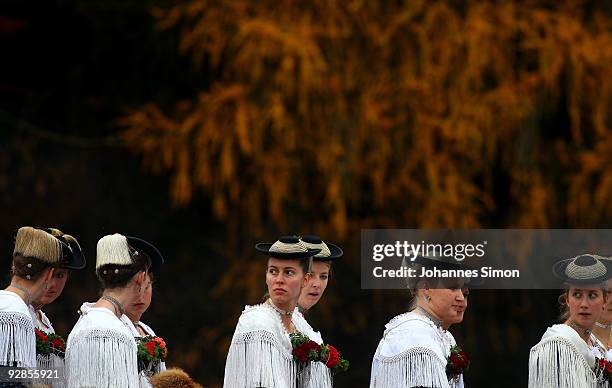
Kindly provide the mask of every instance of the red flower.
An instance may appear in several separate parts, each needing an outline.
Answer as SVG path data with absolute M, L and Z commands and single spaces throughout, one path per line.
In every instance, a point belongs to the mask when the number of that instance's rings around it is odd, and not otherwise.
M 293 349 L 292 353 L 299 361 L 304 363 L 310 360 L 309 356 L 311 351 L 319 352 L 321 348 L 316 342 L 310 340 Z
M 63 341 L 62 340 L 58 338 L 53 338 L 55 339 L 51 340 L 51 343 L 53 347 L 60 350 L 64 350 L 65 345 Z
M 48 338 L 48 336 L 46 335 L 41 331 L 37 329 L 35 329 L 35 332 L 38 337 L 43 341 L 41 342 L 46 342 Z
M 150 354 L 152 357 L 155 353 L 154 351 L 155 347 L 155 343 L 152 341 L 149 342 L 144 345 L 147 347 Z
M 166 343 L 165 342 L 162 338 L 158 337 L 154 337 L 156 338 L 153 338 L 153 341 L 157 342 L 161 348 L 165 348 L 166 347 Z
M 605 368 L 606 372 L 610 374 L 611 372 L 612 374 L 612 363 L 608 362 L 606 362 Z
M 469 359 L 467 355 L 464 351 L 460 351 L 459 354 L 461 357 L 463 361 L 462 366 L 463 369 L 467 369 L 469 366 Z
M 606 363 L 607 362 L 603 359 L 599 359 L 598 362 L 598 367 L 599 369 L 603 369 Z
M 452 368 L 453 373 L 457 374 L 461 373 L 461 372 L 463 368 L 463 361 L 460 355 L 456 353 L 452 353 L 450 356 L 451 370 Z
M 339 351 L 331 345 L 327 345 L 328 351 L 329 349 L 329 354 L 328 358 L 326 362 L 326 366 L 330 368 L 334 368 L 338 365 L 340 358 Z

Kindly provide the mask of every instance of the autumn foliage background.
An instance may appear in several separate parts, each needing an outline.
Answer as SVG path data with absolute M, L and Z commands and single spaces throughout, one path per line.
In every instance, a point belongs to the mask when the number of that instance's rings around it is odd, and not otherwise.
M 89 261 L 87 270 L 73 273 L 63 296 L 48 309 L 58 332 L 66 335 L 77 318 L 75 312 L 81 301 L 94 299 L 98 290 L 93 273 L 96 240 L 105 234 L 119 232 L 141 236 L 156 243 L 168 259 L 163 273 L 157 278 L 153 304 L 144 319 L 168 342 L 171 364 L 181 366 L 206 386 L 218 386 L 222 380 L 225 357 L 237 318 L 244 305 L 257 302 L 264 290 L 264 262 L 252 250 L 255 241 L 271 241 L 283 233 L 314 233 L 343 246 L 347 255 L 336 265 L 324 299 L 311 314 L 313 325 L 353 363 L 350 371 L 336 378 L 337 387 L 367 386 L 371 358 L 386 321 L 407 308 L 406 292 L 360 290 L 359 237 L 361 228 L 612 228 L 612 5 L 606 1 L 213 1 L 49 1 L 32 8 L 24 1 L 9 0 L 0 6 L 0 41 L 4 51 L 0 79 L 0 189 L 2 268 L 7 273 L 14 232 L 21 225 L 53 225 L 79 238 Z M 490 370 L 496 369 L 496 386 L 525 386 L 528 350 L 557 318 L 556 293 L 548 291 L 473 291 L 464 323 L 451 329 L 473 361 L 466 382 L 473 387 L 490 386 Z

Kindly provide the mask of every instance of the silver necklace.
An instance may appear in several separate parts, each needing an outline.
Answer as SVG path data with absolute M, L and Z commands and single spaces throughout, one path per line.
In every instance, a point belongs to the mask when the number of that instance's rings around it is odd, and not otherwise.
M 29 305 L 33 302 L 33 298 L 30 292 L 25 288 L 17 284 L 11 283 L 10 286 L 17 289 L 21 291 L 25 294 L 26 299 L 25 303 L 27 304 L 25 305 Z
M 571 320 L 569 320 L 569 325 L 579 333 L 584 333 L 584 335 L 590 335 L 592 331 L 591 329 L 587 329 L 583 327 Z
M 268 299 L 268 303 L 272 306 L 274 310 L 278 312 L 281 316 L 291 316 L 293 312 L 291 311 L 286 311 L 281 309 L 274 305 L 274 304 L 271 299 Z
M 433 322 L 435 326 L 440 327 L 442 327 L 442 320 L 439 319 L 435 317 L 430 313 L 421 307 L 417 305 L 416 309 L 419 313 L 427 318 Z
M 113 305 L 117 313 L 118 312 L 119 313 L 119 317 L 121 317 L 124 313 L 124 309 L 122 305 L 119 301 L 112 297 L 108 295 L 104 295 L 100 298 L 107 301 Z

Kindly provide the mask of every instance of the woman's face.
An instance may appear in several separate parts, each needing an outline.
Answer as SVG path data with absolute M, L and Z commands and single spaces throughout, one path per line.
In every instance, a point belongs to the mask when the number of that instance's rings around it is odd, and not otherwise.
M 307 284 L 303 289 L 300 295 L 299 302 L 299 306 L 304 309 L 307 310 L 316 305 L 322 296 L 327 286 L 331 264 L 329 262 L 317 261 L 313 261 L 312 266 L 311 277 Z
M 139 321 L 142 315 L 149 307 L 151 303 L 152 295 L 152 280 L 148 271 L 145 272 L 146 276 L 142 285 L 143 286 L 137 285 L 138 289 L 138 293 L 136 294 L 136 298 L 125 306 L 126 314 L 133 322 Z
M 468 296 L 469 292 L 468 288 L 463 287 L 463 282 L 459 282 L 449 288 L 428 289 L 428 294 L 431 298 L 429 302 L 427 302 L 433 313 L 440 319 L 441 319 L 445 327 L 462 322 L 468 302 Z
M 302 289 L 306 285 L 308 278 L 300 265 L 300 260 L 283 260 L 269 257 L 266 275 L 266 282 L 269 294 L 272 301 L 276 306 L 285 310 L 292 310 L 296 305 Z
M 61 294 L 65 286 L 69 273 L 69 269 L 62 269 L 56 268 L 53 275 L 51 279 L 47 285 L 46 291 L 38 302 L 42 305 L 46 305 L 50 304 L 58 298 Z
M 606 302 L 603 313 L 601 315 L 599 319 L 600 322 L 608 324 L 608 323 L 612 323 L 612 292 L 608 291 L 607 294 Z M 609 291 L 610 290 L 612 290 L 612 280 L 608 280 L 607 285 Z
M 591 329 L 599 319 L 603 312 L 605 304 L 603 291 L 600 286 L 594 285 L 592 286 L 571 286 L 568 291 L 567 303 L 569 310 L 570 320 L 584 328 Z

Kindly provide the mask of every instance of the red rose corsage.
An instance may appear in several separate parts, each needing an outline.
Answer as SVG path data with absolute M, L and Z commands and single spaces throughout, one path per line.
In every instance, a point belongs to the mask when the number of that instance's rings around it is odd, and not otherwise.
M 292 353 L 296 360 L 302 363 L 307 363 L 311 361 L 319 361 L 319 353 L 322 347 L 315 342 L 309 339 L 309 337 L 301 333 L 297 332 L 290 335 L 291 343 L 293 348 Z
M 46 356 L 52 354 L 54 354 L 64 359 L 66 346 L 64 339 L 60 336 L 56 334 L 52 333 L 47 333 L 37 329 L 35 329 L 36 341 L 36 351 L 37 355 L 42 355 Z
M 321 362 L 331 369 L 336 372 L 346 371 L 349 366 L 349 362 L 341 357 L 340 353 L 333 345 L 320 345 L 313 341 L 307 336 L 301 333 L 298 332 L 290 334 L 290 337 L 293 349 L 292 353 L 295 359 L 301 363 L 305 364 L 312 361 L 317 362 Z
M 467 355 L 459 346 L 455 345 L 450 348 L 450 354 L 447 360 L 446 373 L 449 380 L 452 380 L 457 378 L 466 371 L 469 367 L 470 362 Z
M 326 366 L 334 371 L 334 373 L 343 372 L 348 370 L 349 365 L 349 361 L 341 357 L 340 353 L 334 346 L 327 344 L 329 345 L 323 345 L 321 350 L 320 355 L 321 362 L 324 362 Z

